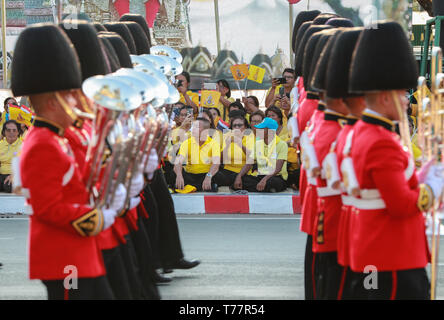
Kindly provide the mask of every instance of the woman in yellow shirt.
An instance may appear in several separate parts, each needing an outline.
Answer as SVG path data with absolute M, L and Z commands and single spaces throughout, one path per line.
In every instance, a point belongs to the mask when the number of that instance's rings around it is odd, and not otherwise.
M 217 81 L 217 89 L 221 94 L 217 108 L 219 110 L 220 116 L 223 121 L 228 122 L 229 107 L 231 103 L 235 101 L 231 96 L 231 90 L 229 84 L 225 79 L 222 79 Z
M 19 125 L 14 120 L 10 120 L 5 122 L 2 128 L 2 132 L 1 132 L 4 137 L 0 142 L 0 192 L 12 193 L 12 161 L 14 157 L 18 156 L 21 146 L 22 141 L 18 138 L 21 133 L 21 129 Z

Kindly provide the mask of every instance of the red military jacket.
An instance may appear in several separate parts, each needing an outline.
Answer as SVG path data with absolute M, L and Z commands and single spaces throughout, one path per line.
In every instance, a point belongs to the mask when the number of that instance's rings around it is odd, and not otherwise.
M 307 94 L 305 90 L 304 85 L 303 77 L 299 77 L 297 85 L 299 97 L 298 95 L 298 100 L 299 106 L 306 98 Z
M 350 256 L 349 258 L 350 235 L 353 230 L 352 226 L 350 224 L 350 220 L 351 208 L 347 200 L 349 196 L 343 192 L 342 197 L 342 204 L 341 213 L 339 221 L 337 241 L 337 253 L 338 263 L 343 266 L 349 266 Z M 355 124 L 358 119 L 353 117 L 349 116 L 346 124 L 339 134 L 337 139 L 335 152 L 337 157 L 338 164 L 338 168 L 341 168 L 341 164 L 344 157 L 344 149 L 349 132 L 353 129 Z M 342 180 L 341 169 L 339 171 Z
M 88 206 L 88 194 L 82 179 L 81 174 L 67 140 L 63 138 L 63 130 L 49 121 L 37 117 L 23 144 L 20 162 L 20 169 L 23 189 L 33 210 L 30 220 L 29 251 L 30 279 L 50 280 L 63 279 L 67 276 L 64 272 L 66 266 L 76 266 L 78 278 L 91 278 L 101 276 L 105 274 L 102 256 L 95 236 L 103 229 L 103 215 L 101 211 Z
M 313 235 L 313 229 L 314 221 L 317 210 L 317 203 L 316 180 L 315 178 L 309 179 L 305 170 L 301 170 L 304 171 L 303 182 L 306 187 L 303 192 L 304 195 L 302 205 L 302 210 L 301 225 L 300 230 L 310 235 Z M 319 125 L 323 117 L 323 111 L 318 108 L 314 113 L 309 123 L 309 128 L 307 129 L 310 137 L 316 136 L 318 131 Z M 310 181 L 315 183 L 309 183 Z
M 429 253 L 425 230 L 425 222 L 423 214 L 417 207 L 419 192 L 418 181 L 414 172 L 414 164 L 408 154 L 404 151 L 394 130 L 393 122 L 383 117 L 364 112 L 362 120 L 356 123 L 352 139 L 351 156 L 356 175 L 360 187 L 361 199 L 366 194 L 373 194 L 372 199 L 374 199 L 375 189 L 381 198 L 370 201 L 374 203 L 383 200 L 383 208 L 375 209 L 369 209 L 368 200 L 365 206 L 361 203 L 354 204 L 352 210 L 352 219 L 353 231 L 350 242 L 350 252 L 351 256 L 350 267 L 354 272 L 362 272 L 366 266 L 372 265 L 376 267 L 378 271 L 388 271 L 412 269 L 425 267 L 429 261 Z
M 318 203 L 313 229 L 313 252 L 332 252 L 337 250 L 337 244 L 338 226 L 342 204 L 340 190 L 335 190 L 328 187 L 325 178 L 317 176 L 317 187 Z M 318 161 L 321 165 L 327 155 L 346 121 L 345 115 L 340 114 L 329 110 L 324 111 L 324 117 L 318 125 L 317 133 L 313 142 Z

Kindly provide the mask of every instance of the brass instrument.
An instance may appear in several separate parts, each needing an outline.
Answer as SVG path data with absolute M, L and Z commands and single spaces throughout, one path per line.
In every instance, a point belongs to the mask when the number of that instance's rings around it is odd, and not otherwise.
M 423 151 L 423 164 L 432 159 L 438 162 L 443 162 L 442 154 L 444 151 L 443 141 L 444 135 L 444 124 L 443 126 L 444 116 L 443 100 L 444 90 L 444 75 L 442 72 L 442 51 L 440 47 L 435 47 L 432 49 L 431 72 L 430 78 L 431 82 L 431 88 L 430 97 L 427 97 L 427 87 L 426 80 L 423 76 L 418 79 L 418 142 Z M 437 199 L 436 198 L 428 213 L 432 220 L 432 230 L 431 245 L 432 249 L 431 256 L 431 299 L 436 300 L 439 248 L 440 230 L 441 225 L 439 213 L 443 201 L 442 197 Z

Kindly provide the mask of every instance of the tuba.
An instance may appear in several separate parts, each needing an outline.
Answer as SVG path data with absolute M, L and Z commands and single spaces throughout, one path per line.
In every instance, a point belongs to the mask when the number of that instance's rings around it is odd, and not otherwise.
M 418 80 L 418 143 L 423 149 L 423 156 L 422 163 L 432 160 L 439 162 L 443 162 L 444 143 L 444 110 L 443 106 L 444 84 L 444 73 L 442 73 L 442 49 L 439 47 L 433 47 L 431 61 L 431 71 L 430 80 L 431 84 L 430 97 L 427 97 L 428 88 L 426 78 L 421 76 Z M 441 220 L 440 213 L 443 201 L 442 197 L 435 199 L 433 204 L 427 214 L 432 220 L 432 228 L 431 245 L 432 249 L 431 256 L 431 299 L 436 300 L 439 247 Z

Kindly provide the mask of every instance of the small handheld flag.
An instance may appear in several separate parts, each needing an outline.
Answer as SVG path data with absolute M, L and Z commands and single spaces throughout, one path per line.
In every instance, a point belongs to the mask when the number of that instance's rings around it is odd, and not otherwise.
M 201 93 L 201 106 L 207 108 L 216 107 L 218 106 L 221 95 L 222 94 L 218 91 L 212 90 L 202 90 Z
M 249 68 L 249 73 L 248 80 L 250 80 L 258 83 L 262 83 L 265 75 L 265 69 L 252 65 L 250 65 Z
M 234 79 L 238 81 L 243 79 L 247 78 L 249 74 L 248 65 L 246 64 L 237 64 L 239 65 L 234 65 L 230 67 L 230 69 Z

